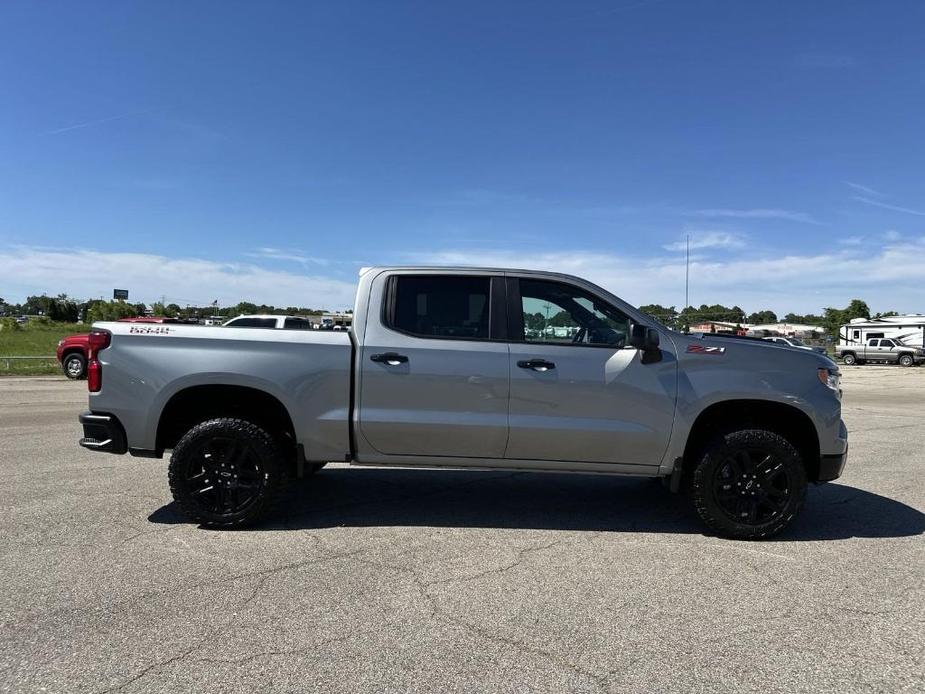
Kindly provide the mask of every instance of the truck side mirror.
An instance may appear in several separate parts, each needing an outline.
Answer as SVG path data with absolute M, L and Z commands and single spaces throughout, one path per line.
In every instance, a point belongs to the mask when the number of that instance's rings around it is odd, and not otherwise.
M 660 340 L 658 331 L 645 325 L 635 323 L 631 325 L 630 345 L 642 352 L 642 363 L 653 363 L 661 360 L 661 351 L 659 348 Z

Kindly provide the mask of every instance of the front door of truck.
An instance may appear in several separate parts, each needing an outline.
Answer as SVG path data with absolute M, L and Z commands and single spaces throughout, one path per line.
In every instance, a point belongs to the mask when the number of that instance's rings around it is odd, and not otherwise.
M 511 382 L 510 433 L 505 458 L 658 465 L 665 453 L 672 427 L 677 384 L 677 362 L 672 345 L 663 340 L 661 361 L 643 364 L 641 352 L 629 346 L 630 319 L 620 311 L 584 289 L 565 282 L 521 278 L 508 280 Z
M 376 455 L 485 458 L 503 458 L 508 431 L 509 349 L 505 341 L 496 339 L 506 327 L 502 276 L 454 273 L 427 275 L 399 272 L 374 283 L 363 343 L 358 351 L 359 369 L 358 433 Z

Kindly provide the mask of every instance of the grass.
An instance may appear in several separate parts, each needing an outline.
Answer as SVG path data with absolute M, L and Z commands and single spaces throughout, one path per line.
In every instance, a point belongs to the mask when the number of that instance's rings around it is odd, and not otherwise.
M 36 323 L 22 325 L 20 330 L 11 329 L 7 323 L 0 330 L 0 375 L 20 375 L 61 374 L 61 369 L 55 357 L 57 342 L 66 335 L 89 331 L 89 325 L 72 323 Z M 3 358 L 7 356 L 37 356 L 50 358 L 41 360 L 37 359 L 8 361 Z

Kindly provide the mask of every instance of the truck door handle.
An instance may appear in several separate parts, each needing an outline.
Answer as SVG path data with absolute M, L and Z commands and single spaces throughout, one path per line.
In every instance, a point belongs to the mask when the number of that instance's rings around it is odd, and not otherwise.
M 407 363 L 409 360 L 407 356 L 392 352 L 388 352 L 386 353 L 372 354 L 370 358 L 372 362 L 385 363 L 394 366 L 403 363 Z
M 517 361 L 517 366 L 526 369 L 532 369 L 538 372 L 543 372 L 554 369 L 556 368 L 555 363 L 542 359 L 531 359 L 527 360 L 523 360 Z

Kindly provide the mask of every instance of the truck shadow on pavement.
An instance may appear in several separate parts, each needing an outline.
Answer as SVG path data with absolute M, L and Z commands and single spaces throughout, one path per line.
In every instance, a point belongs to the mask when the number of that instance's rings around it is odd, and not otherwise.
M 671 493 L 655 481 L 595 475 L 570 475 L 549 473 L 337 468 L 323 470 L 313 477 L 295 482 L 279 501 L 273 513 L 250 531 L 339 527 L 414 526 L 469 528 L 502 528 L 703 534 L 706 530 L 685 498 Z M 805 508 L 793 526 L 777 537 L 777 541 L 812 541 L 846 539 L 857 537 L 880 538 L 913 536 L 925 533 L 925 514 L 893 499 L 842 484 L 833 483 L 809 487 Z M 187 522 L 172 502 L 149 515 L 149 522 L 171 524 Z

